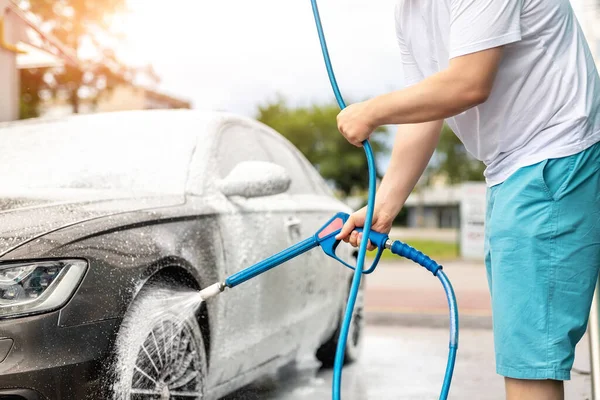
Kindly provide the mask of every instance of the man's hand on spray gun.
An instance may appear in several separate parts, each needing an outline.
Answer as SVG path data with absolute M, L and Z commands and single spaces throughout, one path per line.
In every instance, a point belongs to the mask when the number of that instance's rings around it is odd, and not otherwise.
M 352 214 L 350 216 L 339 233 L 336 237 L 337 240 L 341 240 L 355 247 L 359 246 L 362 239 L 362 233 L 358 233 L 354 228 L 361 228 L 364 226 L 366 215 L 366 206 Z M 372 223 L 372 230 L 381 233 L 388 234 L 391 230 L 394 217 L 380 210 L 376 204 L 374 211 Z M 370 251 L 376 248 L 370 241 L 369 243 L 368 250 Z

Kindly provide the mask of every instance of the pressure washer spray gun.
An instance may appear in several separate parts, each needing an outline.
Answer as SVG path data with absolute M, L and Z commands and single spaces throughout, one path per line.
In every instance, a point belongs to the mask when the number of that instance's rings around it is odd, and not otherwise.
M 206 288 L 200 292 L 201 299 L 206 300 L 219 294 L 227 288 L 233 288 L 274 268 L 314 248 L 319 247 L 328 255 L 350 269 L 355 270 L 355 266 L 349 264 L 337 256 L 336 251 L 340 243 L 336 238 L 350 215 L 344 213 L 338 213 L 312 236 L 272 256 L 228 277 L 224 282 L 220 282 Z M 384 250 L 389 249 L 395 254 L 410 259 L 424 267 L 437 277 L 442 267 L 421 252 L 402 242 L 389 240 L 388 235 L 371 231 L 368 238 L 377 248 L 377 252 L 371 266 L 361 273 L 370 274 L 375 270 Z M 364 231 L 358 227 L 357 232 Z
M 263 273 L 316 247 L 320 246 L 326 254 L 355 271 L 339 336 L 334 365 L 332 396 L 333 400 L 340 400 L 342 371 L 349 328 L 361 280 L 362 275 L 372 273 L 376 268 L 382 253 L 386 249 L 397 255 L 411 260 L 424 267 L 440 280 L 447 296 L 450 313 L 450 337 L 448 361 L 439 400 L 447 399 L 452 379 L 458 344 L 458 313 L 456 299 L 451 285 L 441 266 L 419 251 L 399 241 L 391 241 L 386 234 L 371 231 L 376 189 L 376 172 L 373 152 L 369 142 L 364 140 L 363 145 L 368 164 L 369 182 L 367 209 L 364 228 L 355 230 L 364 233 L 360 244 L 356 266 L 351 266 L 335 254 L 340 241 L 335 238 L 349 217 L 346 213 L 338 213 L 311 237 L 258 263 L 230 276 L 224 281 L 208 287 L 200 292 L 202 299 L 206 300 L 219 294 L 227 288 L 233 288 Z M 331 85 L 338 104 L 342 110 L 346 107 L 337 83 L 329 55 L 316 0 L 311 0 L 312 7 L 322 51 Z M 364 262 L 369 241 L 378 247 L 377 254 L 370 268 L 364 270 Z
M 350 215 L 343 213 L 338 213 L 312 236 L 272 256 L 228 277 L 224 282 L 217 283 L 202 290 L 199 295 L 203 300 L 207 300 L 219 294 L 229 288 L 233 288 L 274 268 L 314 248 L 319 247 L 329 256 L 335 259 L 345 266 L 356 271 L 357 267 L 350 265 L 336 255 L 336 251 L 340 243 L 336 238 Z M 440 280 L 446 292 L 450 309 L 450 324 L 451 328 L 450 341 L 450 350 L 446 374 L 440 399 L 446 399 L 450 387 L 458 343 L 458 314 L 455 297 L 452 287 L 441 266 L 424 254 L 399 240 L 393 241 L 386 234 L 370 231 L 368 238 L 377 248 L 377 252 L 372 264 L 368 269 L 360 271 L 359 274 L 369 274 L 375 271 L 383 251 L 387 249 L 397 255 L 411 260 L 424 267 Z M 344 348 L 338 350 L 336 357 L 336 365 L 339 353 L 343 361 L 346 340 L 344 340 Z M 357 232 L 363 232 L 363 229 L 357 228 Z M 341 382 L 341 366 L 339 374 Z

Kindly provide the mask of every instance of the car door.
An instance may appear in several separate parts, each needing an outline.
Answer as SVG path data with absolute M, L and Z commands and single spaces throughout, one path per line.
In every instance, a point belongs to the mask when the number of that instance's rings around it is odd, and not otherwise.
M 287 274 L 281 278 L 288 282 L 285 292 L 271 292 L 273 296 L 295 297 L 286 315 L 282 316 L 288 326 L 294 327 L 296 334 L 307 336 L 305 329 L 311 330 L 320 325 L 328 324 L 339 310 L 340 298 L 340 285 L 346 285 L 341 281 L 347 274 L 343 266 L 324 254 L 320 249 L 315 249 L 289 262 L 289 266 L 281 271 Z M 293 201 L 295 224 L 297 233 L 288 232 L 288 240 L 292 242 L 314 235 L 335 213 L 350 210 L 346 206 L 332 196 L 330 191 L 325 188 L 323 180 L 297 149 L 281 136 L 272 132 L 265 131 L 265 145 L 273 162 L 286 168 L 292 177 L 292 183 L 288 193 Z
M 272 291 L 280 290 L 278 284 L 285 273 L 277 268 L 243 284 L 227 292 L 227 305 L 224 318 L 230 325 L 230 329 L 218 339 L 220 348 L 227 349 L 227 353 L 231 355 L 231 366 L 241 359 L 242 365 L 236 372 L 233 368 L 220 381 L 225 381 L 242 371 L 249 370 L 274 358 L 285 353 L 285 338 L 281 338 L 276 317 L 288 300 L 284 297 L 273 303 Z M 223 195 L 221 200 L 226 204 L 227 211 L 219 216 L 222 239 L 225 250 L 225 266 L 227 277 L 286 248 L 289 243 L 287 239 L 288 226 L 293 218 L 293 208 L 288 194 L 284 193 L 272 196 L 253 198 L 234 197 L 228 198 Z M 220 133 L 216 144 L 215 179 L 225 179 L 235 166 L 244 161 L 271 161 L 262 143 L 261 136 L 252 125 L 240 122 L 227 125 Z

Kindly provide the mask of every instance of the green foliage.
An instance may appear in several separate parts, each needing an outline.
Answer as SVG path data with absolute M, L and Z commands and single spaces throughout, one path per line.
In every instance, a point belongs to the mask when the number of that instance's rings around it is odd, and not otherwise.
M 338 106 L 334 104 L 292 108 L 287 105 L 285 100 L 280 98 L 276 101 L 259 107 L 256 118 L 280 133 L 294 144 L 318 170 L 323 177 L 334 184 L 335 188 L 347 195 L 355 191 L 362 191 L 368 186 L 367 163 L 363 149 L 351 146 L 338 131 L 336 117 L 339 112 Z M 382 133 L 387 131 L 383 128 L 379 128 L 372 136 L 370 141 L 376 156 L 387 150 L 381 138 Z
M 43 27 L 69 48 L 76 53 L 80 47 L 84 38 L 90 40 L 98 51 L 99 57 L 86 63 L 84 69 L 70 65 L 50 71 L 45 71 L 51 78 L 42 83 L 35 74 L 23 74 L 21 85 L 28 88 L 30 96 L 22 100 L 21 115 L 25 117 L 37 114 L 39 101 L 31 101 L 32 91 L 47 89 L 54 93 L 63 92 L 67 95 L 75 113 L 79 112 L 80 88 L 86 88 L 89 97 L 94 98 L 102 91 L 114 87 L 117 83 L 132 79 L 132 70 L 118 60 L 109 46 L 101 44 L 111 42 L 106 39 L 116 39 L 115 34 L 110 31 L 110 17 L 116 13 L 125 9 L 126 0 L 28 0 L 22 2 L 27 9 L 39 17 L 43 22 Z
M 432 258 L 438 261 L 449 261 L 457 259 L 459 256 L 459 247 L 457 243 L 453 243 L 429 240 L 415 239 L 402 239 L 403 242 L 420 251 Z M 385 261 L 400 261 L 402 259 L 389 251 L 383 251 L 381 259 Z M 375 257 L 377 250 L 366 253 L 370 259 Z
M 484 180 L 483 172 L 486 166 L 481 162 L 473 158 L 467 151 L 462 143 L 448 125 L 444 125 L 440 140 L 436 150 L 436 154 L 440 161 L 437 165 L 430 167 L 428 172 L 429 176 L 442 175 L 446 177 L 449 184 L 455 184 L 466 181 L 480 181 Z

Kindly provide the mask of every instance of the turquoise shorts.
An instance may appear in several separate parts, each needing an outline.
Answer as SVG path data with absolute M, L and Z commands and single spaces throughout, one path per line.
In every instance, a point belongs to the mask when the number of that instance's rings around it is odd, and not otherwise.
M 492 304 L 497 374 L 516 379 L 538 379 L 569 380 L 574 359 L 575 347 L 585 332 L 594 291 L 600 268 L 600 142 L 575 155 L 546 161 L 519 169 L 505 181 L 488 189 L 487 199 L 485 260 Z

